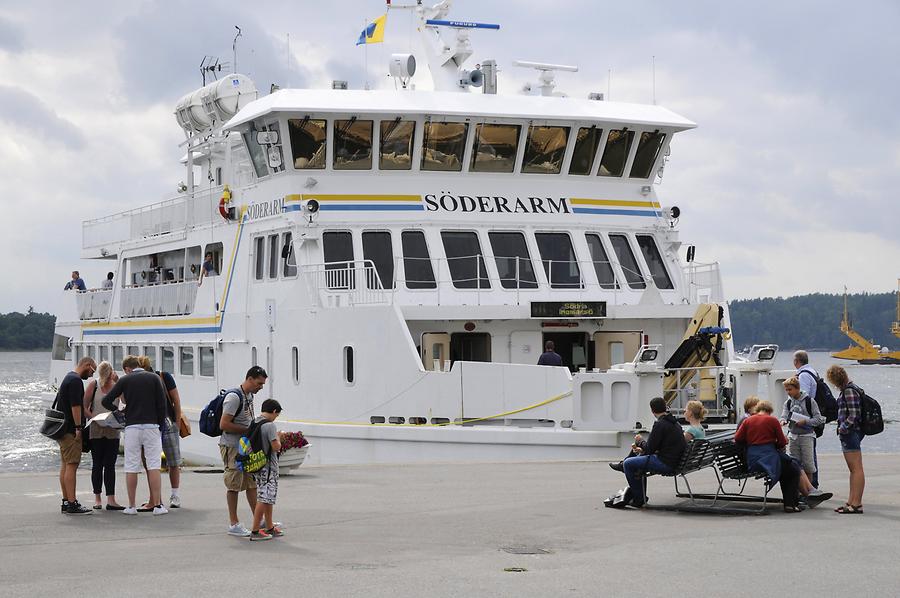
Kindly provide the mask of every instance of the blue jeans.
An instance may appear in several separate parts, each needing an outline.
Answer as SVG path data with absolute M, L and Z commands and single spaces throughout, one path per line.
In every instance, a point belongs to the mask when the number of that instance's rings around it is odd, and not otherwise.
M 632 503 L 637 506 L 641 505 L 645 502 L 643 480 L 641 475 L 643 472 L 664 473 L 672 473 L 674 469 L 664 463 L 655 455 L 637 456 L 626 458 L 623 462 L 624 473 L 630 489 L 632 497 Z

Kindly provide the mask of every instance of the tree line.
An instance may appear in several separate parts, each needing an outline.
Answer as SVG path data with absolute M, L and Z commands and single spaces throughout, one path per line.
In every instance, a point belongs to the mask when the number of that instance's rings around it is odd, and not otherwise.
M 835 350 L 843 349 L 853 344 L 840 330 L 840 324 L 843 314 L 843 295 L 836 295 L 816 293 L 802 296 L 736 300 L 729 303 L 735 345 L 737 349 L 754 344 L 774 343 L 784 350 L 802 348 L 806 349 Z M 891 347 L 894 351 L 900 344 L 900 340 L 891 333 L 891 323 L 896 320 L 896 293 L 871 293 L 848 295 L 851 326 L 861 335 L 877 344 Z
M 35 312 L 33 308 L 29 307 L 26 313 L 12 312 L 5 314 L 0 314 L 0 350 L 50 350 L 52 345 L 56 317 L 52 314 Z

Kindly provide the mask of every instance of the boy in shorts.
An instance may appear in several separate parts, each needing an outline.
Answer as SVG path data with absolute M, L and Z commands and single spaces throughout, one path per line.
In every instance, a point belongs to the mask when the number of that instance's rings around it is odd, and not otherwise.
M 273 507 L 276 501 L 279 474 L 278 461 L 278 453 L 281 448 L 280 437 L 274 422 L 282 411 L 281 405 L 275 399 L 267 399 L 261 405 L 261 415 L 254 421 L 261 426 L 259 432 L 263 441 L 263 445 L 268 447 L 268 462 L 258 471 L 251 474 L 256 484 L 257 492 L 257 500 L 254 512 L 250 541 L 268 540 L 274 537 L 284 536 L 284 532 L 273 523 Z

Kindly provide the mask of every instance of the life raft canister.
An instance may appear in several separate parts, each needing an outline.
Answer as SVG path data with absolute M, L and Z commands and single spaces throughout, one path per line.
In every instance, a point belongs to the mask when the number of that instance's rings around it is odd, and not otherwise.
M 225 185 L 223 189 L 223 193 L 220 199 L 218 208 L 220 214 L 224 219 L 229 221 L 234 219 L 234 209 L 228 205 L 232 200 L 232 194 L 228 185 Z

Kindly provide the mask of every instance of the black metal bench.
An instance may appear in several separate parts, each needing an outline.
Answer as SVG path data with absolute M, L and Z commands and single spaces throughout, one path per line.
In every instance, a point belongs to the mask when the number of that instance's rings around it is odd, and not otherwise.
M 716 444 L 713 449 L 718 488 L 715 495 L 711 497 L 714 505 L 719 499 L 730 501 L 743 502 L 762 502 L 759 512 L 765 512 L 768 502 L 783 503 L 782 499 L 772 498 L 768 496 L 774 484 L 764 472 L 751 472 L 747 470 L 745 446 L 734 443 L 733 436 Z M 744 494 L 747 486 L 747 482 L 752 479 L 764 481 L 764 490 L 762 496 L 756 496 Z M 739 486 L 736 492 L 726 491 L 725 484 L 729 481 L 738 482 Z
M 691 489 L 686 475 L 714 465 L 715 454 L 709 441 L 705 439 L 698 439 L 689 443 L 677 465 L 671 473 L 651 472 L 646 472 L 643 480 L 645 497 L 647 493 L 647 480 L 650 476 L 657 475 L 664 477 L 674 477 L 675 493 L 677 497 L 689 497 L 692 504 L 695 500 L 695 495 Z M 683 493 L 679 487 L 679 477 L 683 480 L 688 493 Z

